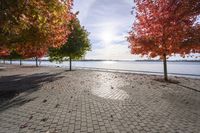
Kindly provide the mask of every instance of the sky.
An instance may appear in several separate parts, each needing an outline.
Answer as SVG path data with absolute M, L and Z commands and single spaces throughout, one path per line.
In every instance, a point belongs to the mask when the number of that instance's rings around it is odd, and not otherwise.
M 128 49 L 129 44 L 126 39 L 126 37 L 131 29 L 131 27 L 135 19 L 134 15 L 131 14 L 132 8 L 134 4 L 133 0 L 74 0 L 74 4 L 73 9 L 74 12 L 79 11 L 79 13 L 78 17 L 81 23 L 81 25 L 85 27 L 90 34 L 89 38 L 91 42 L 92 46 L 92 47 L 91 51 L 87 53 L 85 59 L 94 59 L 117 60 L 133 60 L 148 59 L 146 58 L 140 58 L 142 57 L 135 55 L 131 55 L 129 47 Z M 170 57 L 171 60 L 183 59 L 185 58 L 180 58 L 180 56 L 176 56 L 174 57 Z M 186 58 L 189 59 L 195 59 L 193 58 Z
M 126 42 L 126 37 L 131 28 L 132 24 L 134 21 L 134 16 L 130 14 L 133 6 L 133 0 L 75 0 L 73 9 L 74 11 L 78 11 L 80 12 L 78 16 L 79 19 L 81 23 L 81 25 L 85 26 L 85 27 L 90 34 L 89 38 L 91 42 L 92 46 L 92 50 L 86 54 L 86 59 L 112 59 L 116 60 L 131 59 L 136 59 L 139 57 L 130 54 L 130 50 L 128 47 L 129 45 L 127 41 Z

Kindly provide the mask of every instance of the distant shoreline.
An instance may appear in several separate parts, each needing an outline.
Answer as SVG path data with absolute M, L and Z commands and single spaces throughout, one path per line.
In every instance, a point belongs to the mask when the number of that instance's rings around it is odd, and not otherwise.
M 85 59 L 87 60 L 72 60 L 74 61 L 87 62 L 92 61 L 90 62 L 95 61 L 107 61 L 122 62 L 162 62 L 162 60 L 89 60 Z M 200 60 L 168 60 L 168 62 L 200 62 Z M 36 61 L 33 59 L 24 59 L 24 61 Z M 40 60 L 43 61 L 48 61 L 50 60 L 44 59 Z M 18 59 L 14 59 L 11 61 L 18 61 Z M 6 61 L 10 61 L 8 58 Z M 1 61 L 3 60 L 1 59 L 0 59 Z M 64 60 L 67 61 L 69 60 Z
M 124 73 L 133 74 L 146 75 L 163 76 L 163 72 L 146 71 L 142 70 L 144 71 L 138 70 L 133 70 L 117 69 L 113 69 L 103 68 L 87 67 L 80 67 L 74 66 L 73 68 L 76 70 L 82 70 L 97 71 L 107 72 L 118 73 Z M 169 72 L 168 75 L 174 77 L 190 78 L 193 79 L 200 79 L 200 75 L 196 74 L 187 74 L 177 73 L 173 73 Z M 52 66 L 48 65 L 50 66 L 39 66 L 38 68 L 43 67 L 52 68 L 56 68 L 54 67 L 58 68 L 65 69 L 66 65 L 65 67 L 63 66 Z M 19 65 L 13 64 L 4 64 L 0 63 L 0 65 L 6 65 L 11 66 L 9 65 L 19 67 Z M 21 67 L 25 67 L 30 65 L 24 65 Z M 31 64 L 30 66 L 32 66 Z M 34 65 L 33 67 L 35 67 Z

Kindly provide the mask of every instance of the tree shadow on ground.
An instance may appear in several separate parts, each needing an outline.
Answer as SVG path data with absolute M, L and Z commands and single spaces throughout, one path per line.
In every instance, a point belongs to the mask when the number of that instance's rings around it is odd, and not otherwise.
M 182 85 L 181 82 L 177 81 L 179 80 L 175 80 L 169 79 L 171 80 L 166 81 L 163 79 L 153 79 L 156 81 L 163 83 L 167 83 L 176 85 L 180 87 L 184 87 L 183 88 L 197 92 L 199 92 L 200 94 L 200 90 L 199 90 L 195 88 L 189 87 L 191 86 Z
M 29 66 L 19 66 L 22 68 L 34 68 L 32 69 L 39 68 L 45 68 L 47 66 L 40 66 L 36 67 L 35 65 L 31 65 Z
M 47 83 L 49 83 L 60 79 L 64 77 L 59 75 L 62 73 L 51 74 L 45 73 L 36 73 L 38 74 L 26 75 L 16 75 L 4 76 L 0 77 L 0 112 L 13 106 L 20 106 L 28 102 L 35 100 L 38 97 L 29 97 L 29 95 L 40 88 L 42 84 Z M 22 93 L 26 93 L 24 95 L 20 96 L 18 95 Z
M 64 70 L 64 72 L 71 72 L 78 71 L 74 69 L 72 70 Z

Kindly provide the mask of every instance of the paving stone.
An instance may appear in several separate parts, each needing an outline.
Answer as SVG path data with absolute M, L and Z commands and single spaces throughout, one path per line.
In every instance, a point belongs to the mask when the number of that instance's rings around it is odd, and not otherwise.
M 22 93 L 15 95 L 9 99 L 0 98 L 0 133 L 45 133 L 50 132 L 67 133 L 65 132 L 84 133 L 90 132 L 99 133 L 130 133 L 145 132 L 154 133 L 160 132 L 167 133 L 199 133 L 200 129 L 200 93 L 187 88 L 192 88 L 200 91 L 200 79 L 195 79 L 179 78 L 169 77 L 180 82 L 179 84 L 161 82 L 156 80 L 160 76 L 153 76 L 132 74 L 79 70 L 71 72 L 65 72 L 61 69 L 55 68 L 15 68 L 11 66 L 7 66 L 7 70 L 3 71 L 0 71 L 0 89 L 17 91 L 17 89 L 23 89 Z M 47 102 L 42 102 L 45 98 Z M 23 128 L 19 127 L 24 124 Z

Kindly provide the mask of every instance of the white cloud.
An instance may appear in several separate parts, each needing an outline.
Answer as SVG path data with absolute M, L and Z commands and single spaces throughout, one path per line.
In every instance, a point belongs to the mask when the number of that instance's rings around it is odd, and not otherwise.
M 73 9 L 75 12 L 78 11 L 80 11 L 79 18 L 81 22 L 84 21 L 85 17 L 86 19 L 88 15 L 89 12 L 90 14 L 90 8 L 92 7 L 93 3 L 95 3 L 96 0 L 74 0 L 74 5 L 75 5 Z
M 81 24 L 85 26 L 86 28 L 90 33 L 90 39 L 92 43 L 92 51 L 87 54 L 86 58 L 89 59 L 114 59 L 118 60 L 123 59 L 142 59 L 138 57 L 140 56 L 135 56 L 130 54 L 130 50 L 128 47 L 128 42 L 127 42 L 125 37 L 128 36 L 128 31 L 130 31 L 132 24 L 134 21 L 134 15 L 131 15 L 131 11 L 134 4 L 133 0 L 75 0 L 74 3 L 74 11 L 80 11 L 79 18 L 81 22 Z M 180 59 L 179 55 L 171 58 L 169 59 Z
M 139 59 L 139 56 L 132 55 L 130 52 L 130 48 L 129 50 L 128 46 L 127 42 L 122 43 L 124 44 L 107 44 L 101 45 L 101 43 L 96 44 L 96 45 L 100 45 L 104 47 L 94 48 L 92 52 L 87 52 L 89 53 L 85 56 L 89 59 L 104 59 L 121 60 L 128 59 L 135 60 Z
M 130 54 L 130 49 L 128 48 L 128 44 L 125 37 L 131 26 L 134 19 L 130 12 L 131 12 L 132 5 L 133 1 L 129 0 L 80 0 L 82 1 L 75 0 L 75 6 L 74 10 L 79 10 L 80 12 L 79 18 L 81 22 L 81 24 L 85 26 L 90 33 L 90 39 L 92 43 L 92 51 L 87 54 L 86 58 L 93 59 L 128 59 L 133 58 L 135 57 Z

